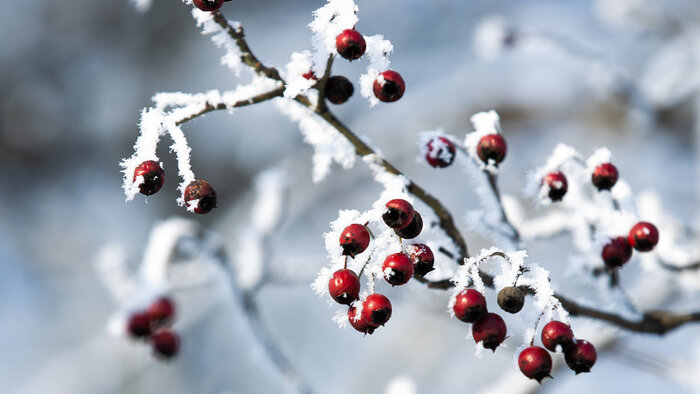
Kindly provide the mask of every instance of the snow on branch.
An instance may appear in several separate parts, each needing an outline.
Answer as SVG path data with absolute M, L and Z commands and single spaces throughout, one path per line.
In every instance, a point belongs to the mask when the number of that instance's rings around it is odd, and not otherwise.
M 313 53 L 313 63 L 315 75 L 322 75 L 324 70 L 322 68 L 330 54 L 337 55 L 336 42 L 336 37 L 344 30 L 349 29 L 353 29 L 358 21 L 357 13 L 359 8 L 353 0 L 328 0 L 326 4 L 313 12 L 314 19 L 308 26 L 313 33 L 312 41 Z
M 193 6 L 192 15 L 196 22 L 197 26 L 201 27 L 203 35 L 211 35 L 211 40 L 216 46 L 225 50 L 225 54 L 221 59 L 221 64 L 226 66 L 233 70 L 236 76 L 240 76 L 242 70 L 246 69 L 242 61 L 242 53 L 233 37 L 214 20 L 214 13 L 202 11 Z M 235 30 L 241 31 L 241 26 L 239 22 L 232 21 L 228 21 L 228 25 Z

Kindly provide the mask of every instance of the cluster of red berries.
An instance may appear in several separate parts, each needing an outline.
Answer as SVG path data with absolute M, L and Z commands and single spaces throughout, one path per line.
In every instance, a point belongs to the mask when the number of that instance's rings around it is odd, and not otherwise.
M 193 211 L 198 214 L 206 214 L 216 207 L 217 199 L 217 195 L 213 187 L 207 182 L 203 180 L 194 180 L 187 185 L 184 192 L 184 200 L 187 205 L 194 204 Z M 158 192 L 164 184 L 165 178 L 164 170 L 157 161 L 149 160 L 141 163 L 135 168 L 132 180 L 135 181 L 138 176 L 143 177 L 143 181 L 138 185 L 140 193 L 148 196 Z
M 481 342 L 484 348 L 494 351 L 506 339 L 506 325 L 504 321 L 498 314 L 488 312 L 486 301 L 484 295 L 479 291 L 472 289 L 464 289 L 457 294 L 452 309 L 457 319 L 467 323 L 473 323 L 472 328 L 472 335 L 474 340 L 477 344 Z
M 558 346 L 560 346 L 565 358 L 568 367 L 577 374 L 590 371 L 597 359 L 597 353 L 595 348 L 589 341 L 578 339 L 574 339 L 573 331 L 569 325 L 558 321 L 551 321 L 542 328 L 541 339 L 543 345 L 547 350 L 539 346 L 531 346 L 525 349 L 519 354 L 518 361 L 518 365 L 522 373 L 527 377 L 541 382 L 542 379 L 549 377 L 552 367 L 552 359 L 550 355 L 547 351 L 556 352 Z
M 445 137 L 440 136 L 430 139 L 426 146 L 426 151 L 425 158 L 429 165 L 436 168 L 444 168 L 450 166 L 454 160 L 456 149 L 455 143 Z M 507 152 L 507 146 L 504 137 L 500 134 L 489 134 L 484 136 L 479 140 L 476 150 L 478 156 L 483 162 L 487 164 L 492 160 L 497 165 L 503 161 Z
M 398 100 L 404 95 L 405 89 L 405 83 L 400 74 L 392 70 L 385 70 L 378 75 L 373 84 L 373 92 L 376 98 L 383 102 L 393 102 Z M 366 50 L 366 42 L 362 34 L 353 29 L 346 29 L 339 34 L 336 38 L 336 48 L 340 56 L 351 61 L 359 58 L 363 56 Z M 327 79 L 325 90 L 325 96 L 332 104 L 341 104 L 347 101 L 352 95 L 354 91 L 352 83 L 345 76 L 332 76 Z M 308 79 L 318 79 L 311 70 L 302 75 Z
M 605 190 L 609 190 L 617 183 L 619 176 L 617 168 L 611 163 L 604 163 L 597 166 L 594 170 L 591 176 L 592 184 L 600 191 Z M 567 191 L 568 187 L 567 179 L 564 173 L 558 170 L 546 173 L 541 182 L 542 185 L 546 184 L 549 188 L 548 196 L 552 202 L 561 201 Z
M 166 359 L 170 359 L 178 353 L 179 347 L 179 337 L 177 333 L 168 327 L 173 323 L 175 315 L 175 305 L 173 300 L 168 297 L 160 297 L 144 310 L 132 314 L 129 318 L 127 324 L 127 330 L 130 336 L 134 338 L 149 340 L 153 349 L 154 354 L 158 357 Z
M 198 8 L 203 11 L 213 11 L 218 10 L 222 6 L 224 2 L 230 1 L 232 0 L 193 0 L 194 5 Z
M 601 256 L 605 264 L 610 268 L 621 267 L 631 258 L 633 249 L 642 252 L 652 251 L 659 239 L 659 232 L 655 225 L 651 223 L 642 221 L 635 224 L 630 230 L 627 237 L 619 236 L 611 239 L 602 249 Z
M 392 307 L 388 298 L 381 294 L 375 293 L 366 297 L 359 306 L 354 303 L 359 299 L 360 285 L 359 277 L 351 269 L 343 268 L 333 273 L 328 286 L 330 295 L 336 302 L 349 306 L 348 317 L 350 324 L 357 330 L 366 334 L 372 334 L 376 328 L 385 324 L 391 316 Z M 382 267 L 385 280 L 393 286 L 403 285 L 409 281 L 411 277 L 425 275 L 434 269 L 434 256 L 432 250 L 425 244 L 416 243 L 408 246 L 405 253 L 397 253 L 389 255 L 385 260 Z M 382 216 L 383 220 L 401 238 L 411 239 L 416 237 L 420 234 L 423 224 L 421 216 L 410 203 L 402 199 L 395 199 L 386 203 L 386 210 Z M 365 251 L 370 244 L 370 234 L 365 225 L 355 223 L 348 226 L 341 232 L 339 243 L 343 250 L 343 255 L 352 257 Z

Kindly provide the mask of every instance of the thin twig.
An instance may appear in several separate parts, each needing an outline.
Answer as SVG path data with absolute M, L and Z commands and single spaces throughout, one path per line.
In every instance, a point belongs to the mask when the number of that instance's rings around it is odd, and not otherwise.
M 282 86 L 270 91 L 259 94 L 248 99 L 241 100 L 229 105 L 222 103 L 207 103 L 203 109 L 196 113 L 176 121 L 175 124 L 180 125 L 207 113 L 218 110 L 222 110 L 247 106 L 269 100 L 275 97 L 281 97 L 286 87 Z

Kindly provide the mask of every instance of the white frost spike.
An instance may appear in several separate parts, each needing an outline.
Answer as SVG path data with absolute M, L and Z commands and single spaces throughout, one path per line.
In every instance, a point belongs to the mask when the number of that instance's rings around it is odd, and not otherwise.
M 314 19 L 308 26 L 313 31 L 312 44 L 314 51 L 313 59 L 315 67 L 320 67 L 325 64 L 329 54 L 337 54 L 336 45 L 336 37 L 344 30 L 354 28 L 358 21 L 357 12 L 359 8 L 353 0 L 328 0 L 327 4 L 313 12 Z
M 611 162 L 612 158 L 612 155 L 609 149 L 605 148 L 599 148 L 588 158 L 587 162 L 589 169 L 591 173 L 596 167 L 602 164 Z
M 185 189 L 189 183 L 195 180 L 195 177 L 190 165 L 190 153 L 191 149 L 188 144 L 183 131 L 175 122 L 173 119 L 167 118 L 164 121 L 164 125 L 173 141 L 171 146 L 171 150 L 175 151 L 178 165 L 179 174 L 182 180 L 178 188 L 180 191 L 180 197 L 178 197 L 177 202 L 180 206 L 184 205 L 184 193 Z M 188 208 L 193 210 L 197 205 L 194 201 L 190 201 Z
M 286 86 L 284 96 L 288 98 L 293 98 L 300 94 L 304 93 L 316 83 L 316 80 L 304 78 L 304 74 L 313 71 L 313 66 L 312 55 L 310 51 L 304 51 L 302 52 L 293 52 L 291 55 L 291 60 L 285 67 L 285 72 L 284 77 L 286 81 Z
M 487 170 L 494 174 L 498 173 L 498 168 L 491 159 L 488 164 L 485 164 L 479 157 L 477 153 L 477 146 L 482 137 L 492 134 L 501 134 L 500 118 L 498 114 L 493 110 L 485 112 L 480 112 L 473 115 L 470 119 L 473 125 L 475 131 L 468 133 L 465 139 L 465 148 L 470 157 L 477 163 L 479 164 L 481 170 Z
M 139 186 L 140 182 L 134 182 L 133 177 L 134 171 L 139 164 L 147 160 L 153 160 L 158 161 L 156 154 L 156 150 L 159 139 L 164 132 L 163 123 L 163 113 L 156 109 L 148 108 L 142 110 L 140 124 L 140 134 L 135 143 L 134 148 L 134 154 L 129 158 L 122 161 L 120 165 L 124 174 L 123 188 L 125 192 L 127 201 L 131 201 L 139 191 Z
M 523 249 L 522 250 L 506 253 L 507 259 L 500 259 L 503 261 L 501 265 L 501 274 L 495 276 L 494 281 L 495 290 L 499 291 L 505 287 L 514 285 L 524 264 L 524 261 L 527 256 L 527 252 Z
M 382 35 L 364 36 L 367 46 L 364 57 L 368 59 L 369 63 L 366 73 L 361 75 L 359 80 L 360 86 L 360 94 L 368 100 L 371 108 L 380 102 L 375 96 L 373 91 L 374 81 L 377 80 L 380 73 L 389 69 L 390 63 L 388 56 L 392 53 L 394 48 L 390 41 L 384 39 Z
M 465 288 L 469 287 L 472 282 L 476 290 L 483 293 L 485 289 L 484 284 L 479 274 L 479 265 L 488 259 L 493 253 L 500 252 L 499 248 L 493 247 L 489 249 L 482 249 L 478 255 L 465 259 L 464 265 L 460 266 L 456 274 L 451 280 L 455 285 L 455 291 L 453 297 Z M 455 304 L 453 300 L 451 304 Z
M 229 36 L 226 31 L 214 21 L 213 13 L 201 11 L 197 8 L 193 8 L 192 15 L 196 22 L 197 26 L 202 28 L 202 34 L 207 35 L 212 34 L 211 40 L 217 47 L 225 49 L 225 53 L 220 62 L 232 69 L 238 77 L 244 68 L 241 58 L 241 52 L 234 39 Z M 240 29 L 240 22 L 229 21 L 229 25 L 234 29 Z
M 323 180 L 330 172 L 331 163 L 335 162 L 345 169 L 351 168 L 354 164 L 356 156 L 354 148 L 350 142 L 339 133 L 336 129 L 320 118 L 312 111 L 300 104 L 288 99 L 280 99 L 274 100 L 279 110 L 293 121 L 299 123 L 299 127 L 304 137 L 304 141 L 314 147 L 314 153 L 312 159 L 313 164 L 312 179 L 317 183 Z

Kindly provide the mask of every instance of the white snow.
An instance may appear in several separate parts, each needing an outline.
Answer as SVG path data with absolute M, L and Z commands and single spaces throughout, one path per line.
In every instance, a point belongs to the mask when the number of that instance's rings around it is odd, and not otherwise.
M 373 88 L 375 80 L 379 80 L 383 84 L 382 78 L 379 74 L 384 71 L 388 70 L 390 65 L 389 55 L 393 52 L 393 46 L 390 41 L 384 39 L 382 35 L 364 36 L 367 47 L 364 57 L 368 59 L 369 63 L 367 67 L 367 72 L 361 75 L 359 80 L 360 86 L 360 94 L 368 100 L 372 108 L 380 102 L 374 95 Z

